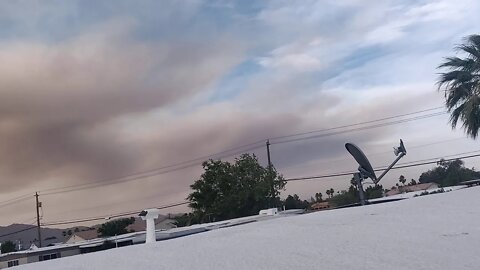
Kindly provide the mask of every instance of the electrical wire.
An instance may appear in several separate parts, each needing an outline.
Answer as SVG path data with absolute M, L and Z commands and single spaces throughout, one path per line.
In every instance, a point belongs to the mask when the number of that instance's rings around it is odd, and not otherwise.
M 468 137 L 461 137 L 459 138 L 447 139 L 445 140 L 437 141 L 425 144 L 421 144 L 408 147 L 408 150 L 422 148 L 426 147 L 443 143 L 461 140 L 466 139 L 468 139 Z M 308 165 L 310 165 L 329 164 L 327 163 L 339 162 L 348 160 L 352 159 L 349 157 L 345 157 L 343 158 L 324 160 L 322 160 L 317 162 L 313 162 Z M 387 154 L 391 154 L 393 152 L 391 151 L 383 151 L 385 152 L 381 152 L 369 153 L 369 157 Z M 285 166 L 280 169 L 291 168 L 301 166 L 304 164 L 295 164 L 293 165 Z
M 109 215 L 85 218 L 81 219 L 62 221 L 57 221 L 44 223 L 41 225 L 46 226 L 53 226 L 60 225 L 73 224 L 87 222 L 101 220 L 109 219 L 137 214 L 146 208 L 143 208 L 143 209 L 126 212 Z M 158 209 L 165 209 L 174 207 L 188 204 L 190 202 L 177 202 L 179 203 L 175 203 L 167 205 L 156 207 Z
M 415 161 L 418 163 L 404 165 L 400 164 L 391 168 L 392 170 L 413 167 L 422 166 L 432 164 L 436 164 L 442 159 L 445 161 L 451 161 L 459 159 L 466 159 L 480 156 L 480 154 L 471 155 L 463 156 L 447 159 L 443 159 L 443 157 L 439 157 L 430 159 L 431 160 L 436 159 L 433 161 L 429 161 L 421 162 Z M 287 182 L 298 181 L 311 180 L 336 177 L 352 175 L 357 171 L 351 171 L 349 172 L 345 172 L 314 176 L 310 176 L 294 178 L 286 178 L 285 181 Z M 374 171 L 382 171 L 389 166 L 384 166 L 380 168 L 375 168 Z M 475 152 L 480 152 L 480 151 L 475 151 L 457 154 L 457 155 L 470 153 Z
M 137 180 L 155 176 L 165 174 L 172 172 L 181 170 L 199 165 L 197 160 L 194 164 L 191 160 L 190 163 L 176 168 L 165 170 L 161 170 L 169 167 L 173 167 L 175 165 L 164 166 L 166 167 L 159 168 L 155 171 L 150 172 L 133 174 L 126 176 L 117 178 L 113 178 L 106 180 L 96 181 L 96 182 L 55 188 L 47 189 L 39 191 L 40 194 L 44 196 L 62 193 L 82 190 L 89 189 L 97 187 L 118 184 Z M 228 157 L 232 155 L 243 153 L 263 147 L 263 145 L 249 148 L 243 150 L 230 155 L 218 156 L 216 158 Z M 182 164 L 178 163 L 177 166 Z M 204 160 L 202 158 L 202 163 Z
M 458 157 L 448 159 L 444 159 L 444 157 L 437 157 L 429 159 L 414 161 L 415 163 L 411 164 L 407 164 L 412 162 L 403 163 L 393 167 L 392 170 L 413 167 L 421 166 L 438 163 L 438 161 L 442 159 L 445 161 L 451 161 L 459 159 L 466 159 L 480 156 L 480 154 L 470 155 L 464 155 L 466 154 L 471 153 L 480 152 L 480 150 L 475 151 L 466 152 L 448 156 L 456 156 Z M 138 213 L 143 209 L 139 209 L 141 210 L 137 210 L 109 215 L 85 218 L 81 219 L 49 222 L 41 224 L 44 226 L 53 226 L 80 223 L 108 219 L 131 215 Z M 285 179 L 286 182 L 299 181 L 319 179 L 324 178 L 328 178 L 351 175 L 355 173 L 354 171 L 324 175 L 293 178 L 289 178 Z M 159 209 L 164 209 L 189 204 L 189 202 L 185 201 L 161 206 L 155 208 Z M 384 170 L 388 166 L 384 166 L 379 168 L 375 168 L 374 171 L 380 171 Z M 457 156 L 459 155 L 463 155 L 463 156 Z
M 97 187 L 117 184 L 134 181 L 146 178 L 181 170 L 198 165 L 198 161 L 203 161 L 207 158 L 220 158 L 227 157 L 264 147 L 264 145 L 258 145 L 265 141 L 258 141 L 256 142 L 247 144 L 213 154 L 200 157 L 190 160 L 157 168 L 142 172 L 139 172 L 120 177 L 97 181 L 90 183 L 47 189 L 40 191 L 43 196 L 83 190 Z M 352 129 L 330 133 L 323 134 L 274 142 L 271 144 L 278 144 L 309 139 L 329 136 L 341 134 L 355 131 L 381 127 L 396 124 L 423 119 L 445 114 L 447 112 L 436 112 L 438 113 L 429 114 L 385 123 Z M 428 111 L 436 110 L 443 107 L 437 107 L 430 109 L 384 118 L 332 128 L 301 133 L 272 138 L 273 139 L 284 138 L 301 135 L 315 133 L 347 127 L 355 126 L 367 123 L 371 123 L 420 113 Z M 242 147 L 253 146 L 243 150 Z M 230 152 L 238 149 L 242 149 L 241 151 Z
M 406 116 L 413 115 L 425 112 L 441 109 L 444 107 L 442 105 L 441 107 L 437 107 L 418 111 L 404 114 L 387 117 L 368 121 L 351 124 L 340 126 L 329 128 L 316 130 L 305 132 L 299 133 L 280 136 L 274 137 L 269 138 L 273 140 L 281 139 L 291 137 L 306 135 L 315 133 L 328 131 L 345 128 L 350 127 L 367 124 L 393 119 Z
M 16 203 L 22 201 L 30 199 L 32 195 L 30 194 L 27 194 L 14 198 L 1 202 L 0 203 L 0 208 L 2 208 Z
M 410 118 L 378 124 L 361 127 L 350 129 L 327 133 L 309 136 L 305 137 L 295 138 L 277 141 L 272 141 L 271 143 L 272 145 L 276 144 L 280 144 L 293 142 L 325 137 L 347 133 L 358 131 L 371 129 L 394 125 L 414 121 L 434 117 L 446 114 L 446 112 L 437 112 L 439 113 L 434 113 L 426 115 L 418 116 Z
M 34 226 L 32 227 L 27 228 L 20 230 L 16 231 L 1 235 L 0 234 L 0 238 L 7 236 L 13 235 L 18 233 L 30 230 L 37 228 L 38 227 Z M 30 224 L 28 225 L 32 225 L 34 224 Z

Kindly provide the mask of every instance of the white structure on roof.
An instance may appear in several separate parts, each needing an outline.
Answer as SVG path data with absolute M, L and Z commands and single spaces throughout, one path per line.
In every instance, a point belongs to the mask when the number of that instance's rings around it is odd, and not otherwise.
M 268 209 L 260 210 L 259 215 L 267 215 L 269 216 L 278 215 L 278 209 L 276 208 L 272 208 Z
M 144 243 L 151 243 L 156 242 L 155 223 L 154 219 L 158 218 L 159 214 L 159 209 L 154 208 L 152 209 L 147 209 L 142 211 L 139 215 L 143 220 L 146 220 L 146 242 Z

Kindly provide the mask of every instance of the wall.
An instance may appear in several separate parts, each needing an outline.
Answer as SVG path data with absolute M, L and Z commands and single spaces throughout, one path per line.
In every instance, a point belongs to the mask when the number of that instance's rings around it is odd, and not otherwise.
M 0 263 L 0 269 L 8 268 L 8 262 L 11 261 L 15 260 L 19 260 L 19 265 L 27 264 L 28 262 L 26 257 L 12 257 L 11 259 L 4 261 L 2 260 Z

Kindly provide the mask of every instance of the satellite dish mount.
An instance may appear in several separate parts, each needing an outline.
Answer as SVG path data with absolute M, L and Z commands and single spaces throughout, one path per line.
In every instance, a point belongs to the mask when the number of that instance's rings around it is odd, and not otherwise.
M 363 181 L 368 178 L 372 179 L 373 183 L 376 185 L 386 174 L 402 157 L 406 155 L 406 150 L 401 139 L 399 147 L 394 147 L 394 153 L 397 157 L 387 169 L 377 178 L 375 171 L 371 165 L 368 159 L 362 151 L 355 144 L 351 143 L 346 143 L 345 146 L 348 152 L 352 155 L 359 165 L 357 173 L 354 173 L 354 179 L 359 192 L 360 201 L 363 206 L 366 202 L 365 199 L 363 185 Z

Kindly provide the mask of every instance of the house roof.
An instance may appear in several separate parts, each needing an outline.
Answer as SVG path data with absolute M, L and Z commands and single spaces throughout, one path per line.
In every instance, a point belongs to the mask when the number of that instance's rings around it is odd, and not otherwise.
M 67 241 L 74 237 L 77 237 L 82 239 L 83 240 L 89 240 L 94 239 L 99 237 L 98 234 L 97 230 L 93 229 L 95 230 L 90 230 L 84 231 L 74 232 L 70 238 Z
M 327 201 L 323 201 L 325 202 L 317 202 L 312 204 L 311 207 L 311 208 L 324 207 L 329 207 L 330 205 L 331 204 Z
M 408 192 L 414 191 L 418 191 L 425 190 L 433 188 L 437 188 L 439 184 L 431 182 L 429 183 L 424 183 L 415 185 L 407 186 L 403 187 L 404 189 L 410 191 Z
M 423 183 L 415 185 L 405 186 L 400 186 L 395 189 L 390 190 L 386 195 L 388 196 L 395 195 L 401 193 L 410 192 L 421 191 L 425 190 L 438 188 L 438 184 L 433 182 L 428 182 L 430 183 Z
M 128 226 L 127 229 L 129 231 L 139 232 L 140 231 L 145 231 L 146 229 L 146 222 L 139 217 L 136 217 L 134 223 Z M 158 225 L 163 222 L 170 219 L 166 216 L 160 215 L 159 216 L 156 220 L 155 218 L 155 225 Z M 159 226 L 156 226 L 156 229 L 160 229 Z

